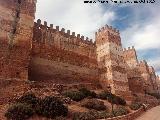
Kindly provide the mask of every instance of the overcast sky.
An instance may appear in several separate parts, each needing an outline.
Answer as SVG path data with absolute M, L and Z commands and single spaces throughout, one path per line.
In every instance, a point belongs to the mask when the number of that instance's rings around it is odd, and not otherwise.
M 150 65 L 154 66 L 154 67 L 160 76 L 160 36 L 159 38 L 160 32 L 160 4 L 159 0 L 154 0 L 157 2 L 150 4 L 116 4 L 108 3 L 102 4 L 98 3 L 94 4 L 84 4 L 83 0 L 38 0 L 37 4 L 36 19 L 40 18 L 42 21 L 46 21 L 50 24 L 54 24 L 54 26 L 59 26 L 76 33 L 81 34 L 92 39 L 94 39 L 95 32 L 100 28 L 106 24 L 110 25 L 120 30 L 122 41 L 123 47 L 135 46 L 140 60 L 146 59 Z

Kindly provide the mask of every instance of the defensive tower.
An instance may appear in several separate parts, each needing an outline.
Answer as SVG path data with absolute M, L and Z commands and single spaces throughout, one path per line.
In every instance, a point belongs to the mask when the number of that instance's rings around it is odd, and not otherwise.
M 5 78 L 17 78 L 23 80 L 27 80 L 28 78 L 28 68 L 30 56 L 31 46 L 31 42 L 33 34 L 33 29 L 35 14 L 36 4 L 36 0 L 0 0 L 0 9 L 1 13 L 0 20 L 0 77 Z
M 123 56 L 127 64 L 131 69 L 135 68 L 138 64 L 137 54 L 135 49 L 133 45 L 132 47 L 128 47 L 128 49 L 124 48 L 123 52 Z
M 98 65 L 100 70 L 100 82 L 104 89 L 111 87 L 111 92 L 125 97 L 129 95 L 130 95 L 129 90 L 128 81 L 126 71 L 125 62 L 124 60 L 122 47 L 120 35 L 119 31 L 107 25 L 106 26 L 100 29 L 99 30 L 96 34 L 96 38 L 97 54 Z

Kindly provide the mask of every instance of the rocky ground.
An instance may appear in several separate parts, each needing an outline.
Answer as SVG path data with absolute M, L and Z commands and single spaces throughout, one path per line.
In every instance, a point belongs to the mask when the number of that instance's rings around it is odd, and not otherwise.
M 5 112 L 9 105 L 11 103 L 17 98 L 23 94 L 23 93 L 27 92 L 31 92 L 35 93 L 35 95 L 42 98 L 46 96 L 56 96 L 67 101 L 68 100 L 70 103 L 70 100 L 66 99 L 61 95 L 60 96 L 60 92 L 64 90 L 63 86 L 55 84 L 50 84 L 49 86 L 44 84 L 31 82 L 22 82 L 16 81 L 12 83 L 9 82 L 11 81 L 7 81 L 5 86 L 2 87 L 1 86 L 0 93 L 0 120 L 4 120 L 6 119 L 4 116 Z M 77 112 L 87 112 L 90 110 L 86 108 L 81 106 L 81 102 L 77 102 L 71 101 L 71 104 L 68 104 L 69 112 L 69 116 L 70 118 L 70 114 Z M 151 104 L 159 103 L 158 102 L 158 100 L 151 96 L 147 95 L 140 94 L 136 94 L 136 96 L 134 96 L 134 100 L 140 101 L 144 103 Z M 108 101 L 104 100 L 97 99 L 102 102 L 103 100 L 105 107 L 106 105 L 110 112 L 111 110 L 111 105 Z M 37 116 L 33 116 L 30 120 L 47 120 L 46 118 L 42 118 Z M 95 92 L 98 93 L 103 90 L 101 89 L 94 89 Z M 127 107 L 126 108 L 130 111 L 128 112 L 133 112 L 132 110 Z M 117 106 L 115 105 L 114 107 L 116 108 Z M 0 85 L 2 86 L 2 84 Z M 73 89 L 75 89 L 74 87 Z M 68 119 L 70 119 L 69 117 Z M 146 118 L 145 120 L 147 120 Z

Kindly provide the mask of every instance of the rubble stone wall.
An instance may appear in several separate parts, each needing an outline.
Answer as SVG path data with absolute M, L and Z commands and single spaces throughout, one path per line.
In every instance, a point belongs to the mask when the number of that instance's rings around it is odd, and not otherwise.
M 101 28 L 96 34 L 96 39 L 97 53 L 97 57 L 98 65 L 99 69 L 104 69 L 105 67 L 105 71 L 101 72 L 99 75 L 100 82 L 103 88 L 105 89 L 109 87 L 111 87 L 111 92 L 121 96 L 125 98 L 127 98 L 127 100 L 132 100 L 128 97 L 132 95 L 131 94 L 129 90 L 129 86 L 127 76 L 127 74 L 125 62 L 123 55 L 123 51 L 121 41 L 120 35 L 119 31 L 111 27 L 106 25 L 106 26 Z M 124 93 L 126 94 L 123 94 Z
M 33 27 L 34 23 L 35 5 L 36 1 L 34 0 L 33 1 L 27 0 L 28 1 L 20 0 L 0 0 L 0 9 L 1 13 L 0 18 L 0 76 L 4 78 L 18 78 L 23 80 L 27 80 L 28 78 L 28 69 L 29 61 L 30 57 L 31 43 L 33 32 Z
M 69 29 L 66 34 L 63 28 L 60 32 L 58 26 L 54 29 L 52 25 L 51 24 L 49 28 L 46 22 L 45 21 L 43 26 L 41 23 L 41 20 L 38 20 L 37 23 L 34 23 L 33 39 L 32 44 L 32 48 L 30 66 L 29 76 L 31 80 L 40 80 L 44 79 L 49 80 L 54 80 L 55 82 L 64 83 L 70 83 L 68 84 L 79 82 L 79 83 L 83 82 L 87 83 L 98 81 L 98 72 L 96 52 L 96 47 L 94 42 L 88 40 L 88 37 L 85 41 L 83 35 L 81 38 L 79 34 L 76 37 L 74 31 L 71 36 Z

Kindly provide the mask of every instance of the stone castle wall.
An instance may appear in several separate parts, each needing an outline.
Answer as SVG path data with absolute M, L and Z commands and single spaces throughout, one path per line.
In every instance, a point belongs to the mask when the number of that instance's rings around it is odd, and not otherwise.
M 28 68 L 30 56 L 29 56 L 31 48 L 31 41 L 33 33 L 32 33 L 34 17 L 35 9 L 35 1 L 31 1 L 27 0 L 28 1 L 20 0 L 0 0 L 0 9 L 1 13 L 0 18 L 0 75 L 4 78 L 19 78 L 25 80 L 29 79 L 28 78 Z
M 85 41 L 83 36 L 80 37 L 79 33 L 76 37 L 74 31 L 70 36 L 70 29 L 69 31 L 68 29 L 66 34 L 64 28 L 60 31 L 58 26 L 54 29 L 52 24 L 48 27 L 46 22 L 45 21 L 43 26 L 40 19 L 38 21 L 34 23 L 33 35 L 32 48 L 31 56 L 32 56 L 30 64 L 30 73 L 29 75 L 31 80 L 38 80 L 42 79 L 51 80 L 55 80 L 55 82 L 69 83 L 86 82 L 93 82 L 98 81 L 98 72 L 96 50 L 96 45 L 92 41 L 87 39 Z
M 123 56 L 126 63 L 127 63 L 128 67 L 133 68 L 134 68 L 138 65 L 138 61 L 136 51 L 133 45 L 131 49 L 131 47 L 128 47 L 128 49 L 124 48 L 123 52 Z
M 128 47 L 128 49 L 124 49 L 123 51 L 123 55 L 126 63 L 127 72 L 127 76 L 129 83 L 129 87 L 132 92 L 137 93 L 144 93 L 145 89 L 148 92 L 156 92 L 158 88 L 156 81 L 156 74 L 154 68 L 149 66 L 147 62 L 145 60 L 141 61 L 138 61 L 137 56 L 137 54 L 135 49 L 132 45 L 132 48 Z
M 23 80 L 28 80 L 43 81 L 64 84 L 99 84 L 99 82 L 104 89 L 111 87 L 112 92 L 119 95 L 124 96 L 130 96 L 132 91 L 136 93 L 138 88 L 142 90 L 138 90 L 143 92 L 143 88 L 149 91 L 154 91 L 157 87 L 156 79 L 156 75 L 154 70 L 148 66 L 147 62 L 143 61 L 139 63 L 137 59 L 136 51 L 133 47 L 128 49 L 123 50 L 119 31 L 107 25 L 99 30 L 95 35 L 95 42 L 84 37 L 79 34 L 75 35 L 75 31 L 71 34 L 70 30 L 65 31 L 64 27 L 59 31 L 59 26 L 53 27 L 53 25 L 48 26 L 47 22 L 41 23 L 41 20 L 37 20 L 37 22 L 34 22 L 34 18 L 36 5 L 36 0 L 0 0 L 0 9 L 1 13 L 0 18 L 0 76 L 2 79 L 13 78 L 17 78 Z
M 129 100 L 127 97 L 128 97 L 131 95 L 129 89 L 127 75 L 125 63 L 123 55 L 123 51 L 121 41 L 120 35 L 119 31 L 111 27 L 106 25 L 106 26 L 100 29 L 96 34 L 96 38 L 97 54 L 98 55 L 97 59 L 99 66 L 97 66 L 101 69 L 102 68 L 106 70 L 102 73 L 100 73 L 100 82 L 104 89 L 108 88 L 106 87 L 111 87 L 112 93 L 114 93 L 128 99 Z

